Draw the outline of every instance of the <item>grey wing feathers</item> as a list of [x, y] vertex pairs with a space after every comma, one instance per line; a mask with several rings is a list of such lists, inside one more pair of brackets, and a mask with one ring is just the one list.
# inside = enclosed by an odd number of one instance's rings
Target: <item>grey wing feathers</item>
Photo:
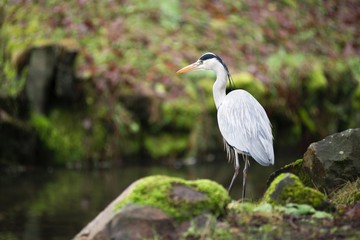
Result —
[[[265, 111], [258, 101], [250, 94], [243, 90], [236, 90], [229, 93], [224, 99], [218, 109], [217, 115], [219, 128], [222, 135], [227, 144], [233, 147], [242, 153], [250, 155], [260, 164], [266, 166], [274, 163], [273, 140], [270, 122]], [[228, 152], [230, 147], [226, 146]]]

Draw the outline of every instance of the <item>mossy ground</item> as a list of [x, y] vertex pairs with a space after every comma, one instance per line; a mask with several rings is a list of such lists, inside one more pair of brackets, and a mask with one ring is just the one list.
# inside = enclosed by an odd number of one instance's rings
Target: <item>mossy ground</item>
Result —
[[[167, 214], [181, 224], [185, 221], [189, 221], [189, 227], [181, 230], [178, 235], [180, 239], [186, 240], [191, 239], [292, 239], [327, 239], [356, 239], [360, 231], [357, 227], [360, 223], [360, 216], [356, 216], [351, 218], [344, 216], [355, 210], [354, 209], [344, 210], [343, 215], [339, 213], [330, 213], [317, 210], [308, 204], [286, 203], [282, 205], [275, 205], [265, 202], [245, 202], [231, 201], [225, 189], [213, 182], [208, 180], [187, 181], [182, 179], [164, 176], [151, 176], [140, 180], [130, 195], [117, 204], [114, 210], [118, 211], [124, 206], [129, 203], [134, 203], [142, 205], [148, 205], [162, 209]], [[171, 190], [174, 185], [181, 185], [195, 189], [211, 197], [199, 203], [184, 202], [177, 200], [171, 199], [170, 194]], [[203, 219], [203, 223], [199, 225], [199, 215]], [[157, 234], [161, 237], [161, 232]], [[360, 209], [360, 203], [359, 207], [355, 209]]]
[[312, 206], [316, 208], [323, 207], [325, 203], [325, 195], [314, 189], [304, 186], [300, 179], [296, 175], [288, 173], [282, 173], [274, 179], [265, 193], [263, 199], [264, 202], [266, 202], [277, 205], [284, 205], [287, 203], [307, 204]]
[[[183, 220], [188, 219], [204, 212], [204, 211], [208, 211], [217, 216], [224, 213], [226, 204], [230, 202], [230, 198], [226, 190], [218, 184], [212, 181], [204, 179], [200, 180], [188, 181], [179, 178], [157, 175], [144, 178], [137, 182], [135, 187], [132, 192], [115, 206], [115, 210], [119, 210], [128, 203], [133, 203], [141, 205], [146, 205], [159, 208], [174, 219], [177, 220]], [[171, 198], [171, 190], [174, 185], [181, 185], [188, 187], [205, 194], [204, 199], [200, 201], [190, 202], [174, 199]]]
[[274, 206], [268, 203], [233, 202], [227, 205], [227, 214], [221, 219], [216, 219], [212, 216], [208, 216], [207, 223], [201, 227], [196, 227], [194, 223], [187, 231], [182, 234], [182, 239], [356, 239], [360, 231], [357, 226], [360, 222], [359, 217], [350, 222], [336, 214], [332, 214], [316, 210], [311, 206], [303, 204], [288, 204], [284, 206]]

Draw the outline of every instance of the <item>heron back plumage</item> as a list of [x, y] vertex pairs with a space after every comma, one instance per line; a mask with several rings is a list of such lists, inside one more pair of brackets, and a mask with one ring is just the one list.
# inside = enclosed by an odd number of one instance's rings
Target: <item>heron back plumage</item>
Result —
[[[270, 165], [274, 163], [273, 138], [271, 128], [271, 124], [264, 109], [256, 99], [251, 94], [244, 90], [239, 89], [231, 92], [226, 95], [218, 109], [217, 118], [220, 131], [226, 143], [239, 153], [252, 156], [258, 163], [264, 166]], [[234, 156], [230, 151], [229, 155], [229, 147], [226, 147], [229, 157]]]

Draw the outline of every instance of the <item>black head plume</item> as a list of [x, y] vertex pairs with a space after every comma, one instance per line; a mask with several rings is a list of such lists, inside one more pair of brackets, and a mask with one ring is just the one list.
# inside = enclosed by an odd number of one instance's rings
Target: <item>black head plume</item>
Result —
[[233, 81], [229, 71], [228, 68], [224, 62], [220, 57], [215, 54], [208, 52], [210, 53], [206, 53], [202, 55], [199, 59], [199, 60], [203, 61], [214, 58], [218, 60], [223, 66], [225, 69], [227, 73], [227, 75], [230, 85], [230, 87], [231, 91], [234, 87], [235, 89], [235, 85]]

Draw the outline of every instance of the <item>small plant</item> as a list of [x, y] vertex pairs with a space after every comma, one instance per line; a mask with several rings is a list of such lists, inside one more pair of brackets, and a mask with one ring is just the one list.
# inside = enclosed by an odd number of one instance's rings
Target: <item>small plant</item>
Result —
[[345, 183], [342, 187], [330, 194], [331, 202], [337, 206], [343, 205], [347, 205], [355, 203], [356, 201], [360, 201], [360, 178], [359, 178], [355, 181], [351, 182], [349, 181]]

